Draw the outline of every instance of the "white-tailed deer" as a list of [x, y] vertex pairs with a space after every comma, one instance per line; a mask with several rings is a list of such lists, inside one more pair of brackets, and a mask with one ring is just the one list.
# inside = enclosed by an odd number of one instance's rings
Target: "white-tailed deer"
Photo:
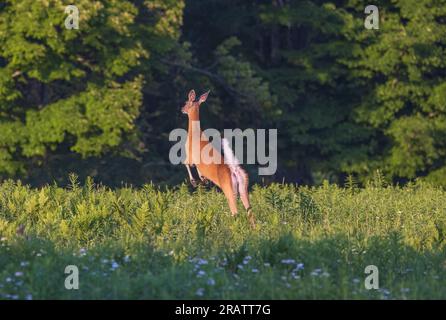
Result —
[[[188, 93], [188, 99], [181, 111], [188, 116], [188, 135], [186, 143], [186, 158], [184, 162], [188, 172], [190, 180], [193, 186], [197, 184], [191, 172], [191, 166], [195, 166], [199, 175], [201, 181], [210, 180], [222, 190], [228, 202], [231, 212], [234, 217], [237, 213], [237, 199], [238, 193], [247, 212], [250, 223], [254, 228], [255, 224], [255, 219], [249, 202], [248, 185], [249, 181], [247, 173], [241, 168], [231, 149], [227, 140], [222, 138], [222, 145], [225, 157], [221, 157], [221, 153], [211, 145], [211, 142], [206, 138], [202, 137], [202, 132], [200, 127], [199, 112], [200, 105], [207, 100], [209, 92], [205, 93], [195, 102], [196, 96], [194, 89]], [[202, 157], [202, 151], [205, 147], [210, 150], [209, 154], [212, 158], [214, 153], [225, 160], [219, 163], [215, 163], [207, 161]]]

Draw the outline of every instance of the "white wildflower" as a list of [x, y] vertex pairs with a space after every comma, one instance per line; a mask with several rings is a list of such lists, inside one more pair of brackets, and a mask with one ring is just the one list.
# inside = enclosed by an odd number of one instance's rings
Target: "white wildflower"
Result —
[[298, 263], [296, 266], [295, 270], [297, 271], [305, 269], [304, 268], [304, 264], [302, 263]]
[[281, 262], [283, 264], [294, 264], [295, 262], [295, 260], [293, 259], [282, 259]]
[[207, 265], [208, 263], [209, 262], [205, 259], [200, 259], [202, 258], [198, 259], [197, 264], [200, 265]]
[[201, 288], [197, 289], [197, 290], [195, 294], [198, 296], [203, 296], [204, 294], [204, 288]]
[[115, 261], [112, 261], [111, 268], [113, 270], [117, 270], [115, 269], [119, 268], [119, 264]]
[[316, 269], [311, 272], [312, 277], [313, 276], [319, 276], [321, 274], [322, 270], [319, 268]]

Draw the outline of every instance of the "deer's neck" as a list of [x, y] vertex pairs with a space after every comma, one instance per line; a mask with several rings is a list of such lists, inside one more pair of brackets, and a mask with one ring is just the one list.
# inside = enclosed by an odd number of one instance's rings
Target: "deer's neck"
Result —
[[191, 135], [194, 129], [195, 130], [199, 130], [201, 133], [201, 129], [199, 115], [198, 108], [197, 110], [192, 112], [188, 114], [188, 120], [189, 118], [188, 125], [188, 134]]
[[187, 154], [191, 155], [192, 163], [198, 163], [195, 161], [197, 152], [199, 153], [201, 148], [200, 149], [201, 130], [199, 117], [198, 110], [188, 113], [188, 137], [187, 139], [188, 143], [188, 147]]

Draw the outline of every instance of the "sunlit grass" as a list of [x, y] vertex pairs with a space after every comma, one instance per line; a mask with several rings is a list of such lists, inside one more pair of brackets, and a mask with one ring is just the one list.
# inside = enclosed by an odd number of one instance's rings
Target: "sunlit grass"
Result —
[[[115, 190], [95, 185], [90, 181], [81, 187], [74, 179], [67, 189], [54, 186], [31, 188], [12, 181], [6, 181], [0, 185], [0, 299], [168, 299], [385, 299], [446, 298], [446, 253], [446, 193], [441, 189], [419, 183], [403, 187], [384, 187], [371, 182], [364, 188], [346, 188], [325, 184], [320, 187], [301, 187], [277, 184], [266, 187], [253, 186], [251, 199], [258, 223], [258, 229], [252, 230], [240, 203], [240, 216], [231, 218], [224, 196], [215, 190], [198, 189], [192, 193], [186, 185], [170, 190], [160, 190], [150, 184], [138, 189], [128, 187]], [[64, 270], [67, 265], [76, 265], [79, 270], [79, 290], [67, 290], [64, 286], [65, 277]], [[379, 290], [367, 290], [364, 285], [366, 265], [376, 265], [379, 269]]]

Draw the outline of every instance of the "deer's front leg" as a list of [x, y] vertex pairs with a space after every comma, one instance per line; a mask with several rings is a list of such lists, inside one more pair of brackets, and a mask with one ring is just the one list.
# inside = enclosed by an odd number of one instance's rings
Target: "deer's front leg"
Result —
[[186, 164], [185, 165], [186, 167], [189, 175], [190, 181], [193, 187], [197, 187], [197, 183], [195, 179], [194, 179], [190, 169], [190, 165]]

